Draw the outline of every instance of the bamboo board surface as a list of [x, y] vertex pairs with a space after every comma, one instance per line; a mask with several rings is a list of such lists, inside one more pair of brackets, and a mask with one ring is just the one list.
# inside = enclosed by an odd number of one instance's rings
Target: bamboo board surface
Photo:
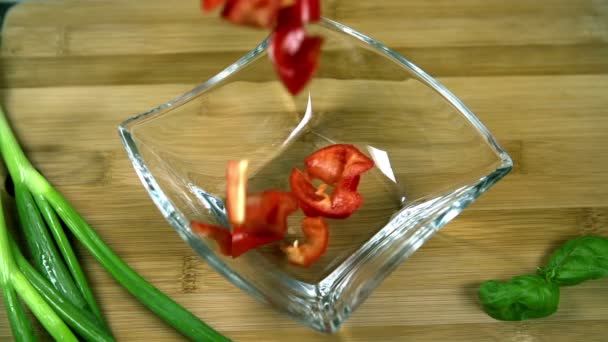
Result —
[[[515, 323], [496, 322], [481, 312], [476, 299], [476, 287], [484, 280], [534, 272], [536, 266], [547, 260], [548, 253], [567, 239], [591, 232], [608, 237], [608, 0], [458, 0], [387, 0], [379, 2], [356, 0], [323, 0], [324, 15], [364, 32], [400, 52], [441, 81], [467, 104], [508, 151], [516, 163], [513, 172], [453, 221], [383, 282], [335, 336], [325, 336], [306, 329], [241, 292], [203, 263], [166, 223], [141, 185], [118, 139], [116, 127], [123, 119], [167, 101], [216, 73], [255, 46], [265, 33], [232, 27], [213, 16], [200, 15], [197, 0], [172, 2], [160, 0], [29, 1], [12, 8], [5, 21], [0, 52], [0, 99], [32, 161], [68, 198], [115, 251], [146, 278], [219, 331], [236, 341], [378, 341], [608, 341], [608, 278], [563, 290], [559, 313], [547, 319]], [[82, 250], [83, 261], [110, 325], [120, 341], [174, 341], [182, 338], [135, 301]], [[3, 309], [0, 313], [0, 341], [11, 340], [10, 329]]]

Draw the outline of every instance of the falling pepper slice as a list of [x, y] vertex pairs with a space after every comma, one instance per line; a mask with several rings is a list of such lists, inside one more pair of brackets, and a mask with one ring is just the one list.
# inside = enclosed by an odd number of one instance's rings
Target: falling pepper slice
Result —
[[[234, 24], [254, 27], [267, 28], [274, 28], [277, 23], [278, 14], [281, 9], [286, 8], [291, 8], [294, 14], [289, 17], [289, 25], [303, 26], [306, 23], [320, 20], [320, 0], [215, 0], [201, 0], [201, 8], [205, 11], [211, 11], [223, 4], [225, 4], [221, 14], [223, 18]], [[285, 25], [284, 21], [281, 26]]]
[[201, 6], [204, 11], [210, 11], [223, 4], [222, 17], [233, 24], [261, 28], [273, 28], [268, 53], [281, 80], [288, 90], [294, 95], [300, 92], [310, 80], [318, 68], [318, 63], [321, 47], [323, 41], [321, 37], [308, 35], [305, 29], [307, 23], [319, 21], [321, 17], [321, 11], [320, 0], [201, 0]]
[[278, 74], [286, 88], [294, 95], [300, 92], [308, 83], [318, 68], [318, 62], [323, 40], [320, 36], [308, 36], [304, 26], [306, 22], [320, 19], [319, 2], [297, 0], [294, 5], [283, 8], [279, 11], [277, 25], [270, 39], [269, 55]]
[[320, 0], [295, 0], [294, 6], [296, 7], [299, 19], [302, 24], [319, 21], [321, 17], [321, 11]]
[[201, 6], [204, 11], [211, 11], [213, 10], [217, 7], [225, 2], [225, 0], [201, 0]]
[[329, 232], [327, 222], [321, 217], [305, 217], [302, 222], [302, 231], [305, 237], [305, 242], [301, 243], [298, 240], [294, 241], [294, 244], [282, 247], [283, 252], [287, 255], [289, 262], [301, 266], [308, 267], [320, 258], [325, 252], [328, 246]]
[[248, 26], [255, 27], [270, 28], [274, 26], [277, 20], [278, 11], [281, 7], [281, 0], [227, 0], [224, 8], [222, 12], [222, 16], [229, 21], [233, 23]]

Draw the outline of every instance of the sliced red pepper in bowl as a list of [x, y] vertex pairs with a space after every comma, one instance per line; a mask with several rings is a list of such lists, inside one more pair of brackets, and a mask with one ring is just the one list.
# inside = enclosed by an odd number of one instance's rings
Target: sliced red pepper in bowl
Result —
[[[321, 216], [331, 218], [346, 218], [353, 214], [363, 203], [363, 198], [357, 191], [360, 180], [360, 175], [373, 167], [375, 163], [353, 145], [337, 144], [318, 150], [305, 159], [305, 172], [293, 168], [290, 178], [290, 184], [292, 191], [299, 201], [302, 209], [307, 216]], [[325, 182], [316, 188], [313, 184], [314, 178]], [[332, 187], [332, 194], [327, 192]]]
[[[316, 188], [312, 185], [311, 179], [296, 167], [292, 172], [290, 179], [290, 184], [293, 192], [300, 202], [300, 207], [307, 216], [321, 216], [330, 218], [341, 219], [351, 216], [363, 203], [363, 199], [361, 195], [350, 187], [334, 187], [332, 195], [327, 193], [329, 186], [323, 184]], [[350, 184], [359, 181], [349, 180]]]
[[298, 200], [290, 193], [273, 190], [263, 192], [247, 196], [246, 213], [247, 211], [246, 219], [244, 223], [237, 225], [233, 225], [232, 232], [232, 256], [237, 257], [249, 250], [254, 249], [263, 245], [282, 240], [287, 232], [287, 218], [298, 209]]
[[327, 184], [333, 185], [344, 179], [348, 179], [360, 175], [365, 172], [374, 167], [374, 162], [353, 145], [347, 144], [334, 144], [318, 150], [305, 159], [305, 170], [307, 174], [314, 178], [320, 179]]
[[252, 232], [239, 227], [232, 230], [231, 239], [231, 252], [229, 255], [235, 258], [245, 253], [250, 250], [254, 249], [267, 244], [282, 240], [284, 236], [273, 234], [268, 234], [265, 232]]
[[291, 193], [273, 190], [266, 191], [254, 194], [247, 194], [247, 161], [229, 161], [227, 169], [227, 195], [226, 204], [229, 221], [233, 227], [230, 231], [223, 227], [196, 222], [191, 225], [194, 232], [217, 242], [222, 254], [237, 257], [250, 250], [266, 244], [282, 240], [287, 232], [287, 217], [296, 211], [299, 205], [297, 200]]
[[252, 232], [242, 228], [235, 228], [231, 231], [224, 227], [197, 222], [192, 222], [191, 226], [194, 233], [215, 241], [220, 249], [220, 251], [223, 255], [237, 257], [252, 249], [254, 249], [263, 245], [282, 240], [283, 236], [273, 234], [269, 234], [260, 231]]
[[[230, 161], [227, 167], [226, 204], [228, 219], [232, 227], [230, 231], [219, 226], [193, 222], [192, 227], [194, 232], [217, 242], [223, 254], [237, 257], [250, 250], [283, 239], [287, 232], [287, 218], [301, 207], [307, 217], [302, 222], [302, 230], [305, 236], [305, 242], [301, 244], [296, 241], [294, 245], [282, 248], [291, 263], [307, 267], [317, 260], [326, 250], [328, 242], [328, 226], [323, 218], [346, 218], [353, 214], [363, 203], [363, 198], [357, 191], [362, 174], [374, 166], [374, 162], [353, 145], [343, 144], [335, 144], [321, 149], [313, 153], [304, 160], [305, 171], [293, 168], [290, 178], [291, 192], [269, 190], [259, 193], [247, 194], [247, 161]], [[325, 182], [317, 186], [313, 185], [314, 178]]]
[[211, 225], [195, 221], [191, 223], [192, 231], [197, 234], [202, 236], [216, 241], [223, 255], [232, 255], [232, 237], [231, 232], [227, 229], [221, 226]]
[[287, 255], [288, 261], [294, 264], [306, 267], [308, 267], [320, 258], [325, 252], [328, 246], [329, 234], [328, 226], [325, 220], [321, 217], [305, 217], [302, 222], [302, 231], [305, 237], [305, 242], [301, 243], [297, 240], [291, 245], [282, 247], [283, 252]]
[[228, 256], [237, 257], [250, 250], [270, 243], [282, 240], [287, 232], [287, 217], [298, 209], [298, 201], [289, 193], [271, 190], [258, 194], [249, 195], [247, 199], [246, 218], [242, 224], [233, 224], [232, 231], [220, 226], [210, 225], [198, 222], [192, 222], [192, 228], [195, 233], [216, 241], [222, 253]]
[[265, 233], [283, 237], [287, 230], [287, 217], [296, 211], [299, 207], [298, 200], [291, 193], [273, 190], [269, 190], [257, 194], [249, 195], [247, 199], [247, 218], [244, 224], [236, 226], [252, 233], [258, 231]]

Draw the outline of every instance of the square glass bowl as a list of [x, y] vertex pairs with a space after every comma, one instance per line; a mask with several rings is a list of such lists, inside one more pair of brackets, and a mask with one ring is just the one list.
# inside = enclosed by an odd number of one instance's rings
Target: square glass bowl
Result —
[[[137, 173], [154, 202], [168, 221], [202, 258], [239, 288], [314, 329], [325, 332], [335, 332], [352, 312], [386, 276], [427, 241], [430, 237], [511, 170], [513, 162], [488, 131], [466, 106], [437, 81], [406, 59], [373, 39], [331, 20], [325, 19], [309, 27], [309, 32], [324, 36], [320, 67], [309, 87], [293, 98], [279, 81], [267, 56], [268, 39], [229, 67], [184, 95], [125, 121], [119, 128], [120, 136]], [[304, 158], [315, 150], [334, 143], [354, 144], [375, 161], [376, 167], [362, 177], [359, 189], [365, 204], [347, 220], [329, 220], [330, 240], [327, 252], [311, 267], [303, 268], [287, 264], [277, 242], [234, 259], [221, 255], [214, 241], [204, 239], [191, 232], [189, 223], [193, 220], [228, 226], [224, 203], [226, 162], [233, 159], [250, 159], [249, 190], [253, 192], [269, 189], [289, 190], [288, 178], [293, 167], [302, 167]], [[299, 237], [301, 214], [290, 217], [288, 237]]]

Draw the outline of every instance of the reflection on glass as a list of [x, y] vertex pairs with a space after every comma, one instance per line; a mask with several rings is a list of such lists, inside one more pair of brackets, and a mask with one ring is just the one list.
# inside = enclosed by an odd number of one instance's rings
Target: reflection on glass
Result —
[[288, 137], [283, 143], [282, 146], [286, 146], [287, 145], [297, 137], [302, 132], [304, 128], [310, 121], [312, 117], [312, 105], [310, 93], [309, 92], [308, 97], [307, 106], [305, 112], [305, 113], [302, 119]]
[[386, 151], [378, 149], [372, 146], [366, 146], [371, 156], [374, 161], [377, 168], [387, 177], [391, 180], [396, 183], [397, 182], [389, 159], [388, 154]]

